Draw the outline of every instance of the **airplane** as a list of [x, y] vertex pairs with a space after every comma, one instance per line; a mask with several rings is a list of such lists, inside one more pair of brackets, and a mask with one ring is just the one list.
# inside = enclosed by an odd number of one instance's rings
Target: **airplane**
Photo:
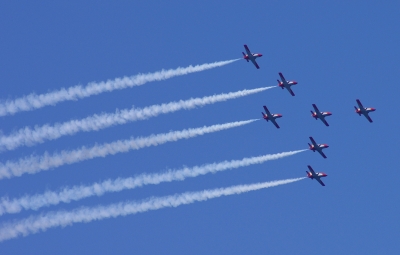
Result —
[[325, 186], [325, 184], [319, 179], [322, 177], [326, 177], [327, 175], [327, 174], [320, 172], [322, 173], [316, 173], [309, 164], [308, 167], [310, 171], [311, 172], [306, 171], [307, 175], [308, 178], [315, 179], [323, 186]]
[[281, 79], [281, 81], [277, 80], [278, 82], [278, 86], [282, 88], [282, 89], [286, 88], [292, 96], [296, 96], [295, 95], [292, 90], [291, 87], [292, 85], [296, 85], [298, 83], [295, 81], [287, 81], [284, 77], [282, 73], [279, 73], [279, 75]]
[[261, 68], [257, 65], [256, 58], [261, 57], [262, 57], [262, 54], [256, 53], [251, 53], [247, 45], [244, 45], [244, 49], [245, 48], [247, 54], [246, 55], [243, 51], [242, 53], [244, 57], [244, 58], [248, 63], [249, 61], [249, 60], [254, 64], [257, 69]]
[[356, 110], [356, 112], [360, 117], [362, 113], [366, 118], [367, 118], [370, 123], [372, 123], [373, 122], [371, 118], [369, 117], [368, 113], [371, 112], [375, 111], [377, 109], [373, 108], [364, 108], [362, 104], [358, 98], [356, 101], [359, 107], [358, 109], [355, 105], [354, 107]]
[[326, 116], [330, 116], [333, 114], [330, 112], [320, 112], [316, 105], [314, 104], [312, 104], [313, 108], [314, 108], [315, 112], [311, 111], [312, 115], [312, 117], [316, 119], [317, 120], [318, 118], [321, 119], [321, 120], [326, 126], [330, 126], [329, 125], [326, 121], [325, 118]]
[[278, 128], [280, 128], [275, 119], [277, 118], [281, 118], [283, 116], [280, 114], [271, 114], [269, 110], [268, 110], [266, 106], [263, 106], [266, 113], [265, 115], [262, 111], [263, 118], [268, 122], [269, 120]]
[[327, 158], [325, 154], [321, 151], [324, 149], [330, 147], [326, 144], [317, 144], [313, 138], [311, 137], [309, 137], [312, 143], [312, 145], [309, 143], [308, 142], [309, 148], [309, 149], [313, 151], [314, 152], [316, 151], [320, 153], [323, 158]]

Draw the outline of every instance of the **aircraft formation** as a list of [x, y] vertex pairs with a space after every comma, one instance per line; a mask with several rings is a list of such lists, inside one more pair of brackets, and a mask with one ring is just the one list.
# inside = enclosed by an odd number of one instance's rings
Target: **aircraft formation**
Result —
[[[321, 179], [328, 175], [322, 172], [316, 172], [309, 164], [306, 177], [245, 185], [232, 186], [228, 188], [185, 193], [180, 196], [171, 196], [159, 197], [141, 202], [128, 202], [122, 207], [120, 203], [97, 207], [87, 207], [80, 210], [43, 214], [31, 217], [27, 220], [15, 221], [0, 229], [0, 242], [13, 238], [43, 231], [49, 228], [131, 214], [191, 203], [198, 201], [257, 190], [295, 182], [307, 178], [318, 181], [321, 185], [325, 186]], [[6, 197], [0, 197], [0, 215], [15, 213], [26, 210], [55, 205], [69, 201], [75, 201], [92, 196], [101, 196], [102, 194], [136, 188], [145, 185], [152, 185], [164, 182], [176, 181], [209, 173], [234, 169], [294, 155], [306, 150], [298, 150], [221, 162], [173, 170], [161, 173], [143, 174], [136, 177], [121, 178], [77, 186], [65, 187], [57, 191], [47, 191], [43, 193], [10, 200]], [[111, 113], [96, 114], [82, 119], [76, 119], [57, 124], [23, 128], [8, 135], [0, 135], [0, 152], [13, 150], [18, 147], [42, 143], [46, 140], [54, 140], [66, 135], [72, 135], [78, 132], [96, 131], [113, 126], [146, 119], [160, 115], [203, 106], [258, 93], [274, 87], [270, 86], [215, 95], [176, 101], [139, 108], [124, 109]], [[145, 137], [136, 137], [80, 148], [63, 150], [59, 153], [36, 155], [0, 163], [0, 179], [16, 177], [26, 174], [34, 174], [61, 166], [139, 149], [203, 135], [249, 124], [260, 119], [253, 119], [167, 132]], [[0, 102], [0, 116], [11, 115], [21, 111], [30, 111], [64, 101], [80, 99], [101, 93], [134, 86], [140, 86], [148, 82], [158, 81], [222, 66], [241, 60], [236, 59], [174, 69], [126, 77], [99, 83], [93, 82], [86, 87], [76, 86], [39, 95], [33, 94], [9, 101]], [[283, 114], [273, 113], [264, 104], [262, 114], [262, 118], [279, 129], [278, 120]], [[277, 86], [295, 96], [292, 86], [299, 84], [293, 80], [287, 80], [282, 73], [278, 73], [280, 79]], [[330, 145], [317, 143], [311, 135], [308, 150], [319, 153], [323, 158], [327, 158], [324, 152]], [[244, 45], [243, 59], [251, 63], [258, 69], [261, 69], [256, 60], [264, 55], [257, 53], [251, 53], [248, 47]], [[331, 116], [331, 112], [321, 112], [316, 105], [312, 104], [311, 116], [316, 120], [320, 119], [329, 128], [326, 117]], [[372, 123], [369, 113], [376, 110], [372, 108], [365, 108], [357, 98], [355, 109], [359, 116], [363, 115]]]
[[[354, 106], [356, 112], [359, 116], [363, 115], [371, 124], [373, 121], [369, 115], [369, 113], [375, 111], [375, 108], [368, 107], [364, 107], [359, 99], [355, 99], [358, 107]], [[279, 74], [281, 81], [277, 80], [279, 88], [286, 89], [292, 96], [296, 96], [290, 87], [299, 83], [293, 80], [292, 81], [286, 80], [282, 73], [280, 71]], [[314, 103], [312, 106], [314, 111], [311, 110], [311, 116], [316, 120], [320, 119], [326, 126], [330, 126], [329, 125], [325, 118], [333, 114], [330, 112], [321, 112]], [[242, 52], [244, 58], [247, 62], [251, 61], [257, 69], [261, 69], [260, 68], [256, 61], [257, 58], [262, 57], [262, 54], [258, 53], [252, 53], [247, 45], [243, 45], [247, 54]], [[263, 107], [265, 112], [266, 113], [262, 112], [263, 119], [275, 125], [275, 127], [279, 129], [280, 127], [275, 119], [283, 117], [282, 114], [275, 114], [271, 113], [265, 105]], [[326, 144], [317, 144], [313, 138], [314, 137], [309, 137], [312, 144], [308, 143], [309, 147], [313, 152], [317, 151], [323, 158], [327, 158], [322, 150], [330, 147]], [[308, 178], [317, 180], [322, 186], [326, 186], [321, 180], [322, 177], [326, 177], [328, 174], [321, 172], [315, 172], [312, 167], [308, 164], [308, 168], [310, 172], [306, 171]]]

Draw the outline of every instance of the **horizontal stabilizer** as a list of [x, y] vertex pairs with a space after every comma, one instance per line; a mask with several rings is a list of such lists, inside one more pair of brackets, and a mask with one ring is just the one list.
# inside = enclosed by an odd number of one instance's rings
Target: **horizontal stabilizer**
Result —
[[[356, 106], [353, 107], [355, 108], [357, 114], [358, 113], [359, 116], [361, 116], [361, 113], [360, 112], [357, 112], [359, 109]], [[360, 109], [360, 110], [362, 110]]]
[[249, 62], [249, 61], [246, 57], [246, 55], [243, 51], [242, 53], [246, 61]]
[[268, 116], [266, 115], [264, 114], [266, 113], [261, 112], [265, 120], [268, 122]]

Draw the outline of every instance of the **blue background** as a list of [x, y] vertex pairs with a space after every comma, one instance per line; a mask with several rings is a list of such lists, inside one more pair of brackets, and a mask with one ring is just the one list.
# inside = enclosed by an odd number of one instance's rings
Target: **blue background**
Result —
[[[283, 1], [274, 1], [116, 1], [112, 2], [84, 1], [42, 1], [35, 4], [30, 1], [1, 1], [0, 6], [0, 94], [2, 99], [12, 99], [34, 92], [39, 94], [65, 87], [183, 66], [240, 58], [245, 43], [253, 52], [264, 54], [258, 61], [260, 70], [243, 60], [224, 67], [91, 97], [1, 118], [1, 129], [5, 135], [23, 127], [83, 118], [89, 115], [137, 106], [142, 107], [176, 100], [275, 85], [280, 71], [289, 80], [296, 80], [299, 84], [293, 88], [295, 97], [277, 88], [258, 94], [189, 111], [182, 111], [95, 132], [83, 133], [34, 146], [0, 154], [0, 161], [13, 160], [35, 153], [52, 152], [156, 133], [261, 117], [262, 105], [267, 105], [272, 113], [282, 113], [279, 131], [270, 123], [259, 121], [246, 126], [158, 146], [61, 167], [53, 170], [1, 181], [0, 195], [14, 197], [57, 189], [66, 185], [88, 184], [110, 178], [124, 177], [176, 168], [307, 148], [308, 137], [313, 136], [317, 142], [330, 144], [326, 159], [309, 151], [283, 159], [221, 173], [115, 193], [42, 209], [40, 212], [98, 205], [192, 191], [305, 176], [308, 164], [330, 176], [324, 179], [326, 188], [308, 179], [293, 184], [130, 216], [52, 229], [45, 232], [0, 243], [1, 254], [329, 254], [397, 254], [399, 250], [399, 150], [397, 105], [399, 72], [399, 1]], [[360, 98], [365, 107], [374, 107], [378, 110], [371, 114], [374, 124], [354, 113], [355, 98]], [[326, 120], [332, 125], [328, 127], [310, 117], [311, 103], [316, 103], [321, 111], [330, 111], [334, 114]], [[21, 219], [38, 212], [24, 211], [19, 214], [2, 216], [0, 222]]]

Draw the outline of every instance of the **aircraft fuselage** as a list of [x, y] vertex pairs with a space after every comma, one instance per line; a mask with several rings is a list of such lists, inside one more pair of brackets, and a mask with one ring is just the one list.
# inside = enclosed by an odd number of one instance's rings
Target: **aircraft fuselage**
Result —
[[309, 149], [315, 152], [316, 151], [322, 151], [322, 150], [327, 148], [330, 146], [326, 144], [318, 144], [318, 146], [310, 145], [310, 148]]
[[323, 119], [327, 116], [331, 116], [333, 114], [330, 112], [313, 112], [312, 115], [313, 118], [318, 119], [318, 118]]
[[282, 114], [271, 114], [271, 119], [268, 115], [264, 114], [263, 115], [263, 120], [264, 118], [267, 122], [268, 121], [272, 119], [281, 118], [282, 116]]
[[283, 89], [285, 88], [289, 88], [294, 85], [299, 84], [295, 81], [280, 81], [278, 85], [280, 87]]
[[262, 57], [262, 54], [257, 53], [253, 53], [251, 54], [246, 54], [244, 55], [244, 59], [248, 61], [249, 60], [254, 60], [259, 57]]
[[320, 180], [320, 178], [328, 176], [327, 175], [327, 174], [320, 172], [319, 173], [317, 172], [314, 174], [313, 174], [309, 172], [307, 172], [307, 177], [311, 179], [315, 179]]
[[356, 111], [356, 113], [360, 114], [358, 115], [365, 114], [363, 115], [370, 113], [368, 112], [372, 112], [376, 110], [375, 108], [357, 108]]

